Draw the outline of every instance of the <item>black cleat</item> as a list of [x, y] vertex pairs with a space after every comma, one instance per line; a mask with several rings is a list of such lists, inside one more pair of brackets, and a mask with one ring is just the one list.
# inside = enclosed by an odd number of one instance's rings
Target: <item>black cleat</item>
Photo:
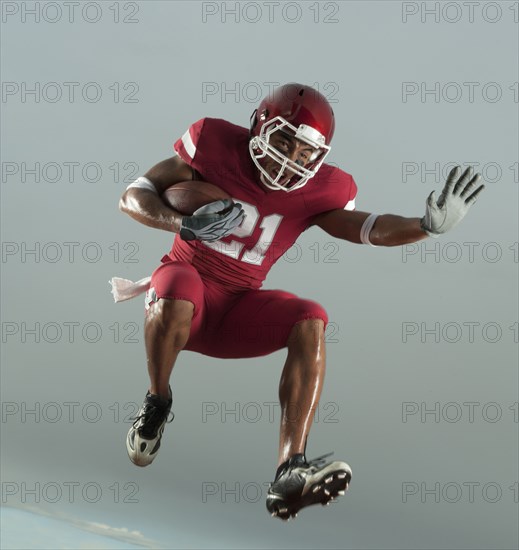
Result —
[[[154, 460], [160, 447], [161, 438], [166, 424], [172, 421], [175, 416], [171, 412], [172, 400], [171, 396], [168, 400], [156, 395], [152, 394], [148, 391], [142, 406], [134, 420], [133, 424], [128, 433], [126, 443], [128, 454], [131, 461], [135, 464], [143, 467], [148, 465]], [[171, 413], [171, 419], [167, 419]]]
[[329, 505], [334, 499], [345, 494], [352, 476], [351, 466], [343, 462], [326, 463], [325, 458], [333, 454], [331, 453], [307, 462], [304, 454], [297, 454], [278, 468], [275, 481], [271, 485], [268, 492], [266, 504], [268, 510], [273, 517], [278, 517], [283, 520], [288, 520], [292, 517], [296, 517], [300, 509], [315, 504]]

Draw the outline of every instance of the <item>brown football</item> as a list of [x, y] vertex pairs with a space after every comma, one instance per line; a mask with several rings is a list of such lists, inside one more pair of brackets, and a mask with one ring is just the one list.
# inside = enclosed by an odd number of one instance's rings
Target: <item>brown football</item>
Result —
[[190, 180], [175, 184], [168, 188], [162, 195], [162, 199], [175, 210], [182, 214], [187, 216], [191, 215], [199, 208], [209, 203], [220, 200], [232, 198], [227, 193], [215, 185], [204, 181], [194, 180]]

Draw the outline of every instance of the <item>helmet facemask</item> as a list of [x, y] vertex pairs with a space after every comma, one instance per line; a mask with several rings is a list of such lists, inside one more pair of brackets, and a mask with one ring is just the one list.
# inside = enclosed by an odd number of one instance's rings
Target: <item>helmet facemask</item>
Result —
[[[314, 177], [331, 148], [325, 144], [325, 138], [319, 131], [305, 124], [300, 124], [298, 128], [291, 124], [280, 115], [264, 123], [258, 136], [253, 137], [249, 143], [250, 154], [261, 175], [261, 181], [267, 187], [274, 190], [281, 190], [288, 192], [298, 189], [305, 185], [310, 178]], [[313, 151], [305, 162], [291, 160], [269, 142], [271, 137], [277, 130], [313, 147]], [[259, 160], [268, 157], [279, 164], [279, 169], [274, 177], [263, 167]], [[278, 182], [284, 180], [287, 176], [291, 176], [285, 186]]]

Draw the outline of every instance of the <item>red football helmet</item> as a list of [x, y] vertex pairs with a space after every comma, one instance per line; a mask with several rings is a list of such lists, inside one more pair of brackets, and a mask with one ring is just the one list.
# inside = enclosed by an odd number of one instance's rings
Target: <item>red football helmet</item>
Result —
[[[305, 85], [294, 83], [290, 83], [275, 89], [272, 94], [264, 98], [251, 117], [251, 139], [249, 145], [250, 154], [261, 175], [261, 180], [269, 189], [292, 191], [305, 185], [316, 173], [330, 150], [330, 143], [334, 133], [335, 122], [333, 110], [325, 97], [315, 89]], [[314, 150], [305, 164], [300, 161], [293, 161], [269, 143], [271, 135], [279, 130], [311, 146]], [[281, 165], [272, 176], [259, 161], [267, 156]], [[285, 186], [278, 183], [284, 176], [285, 169], [294, 174]]]

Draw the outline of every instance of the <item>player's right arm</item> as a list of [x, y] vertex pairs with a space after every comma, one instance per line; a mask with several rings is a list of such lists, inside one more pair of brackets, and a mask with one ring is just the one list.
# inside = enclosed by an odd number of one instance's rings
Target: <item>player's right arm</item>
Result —
[[119, 209], [145, 225], [179, 234], [183, 240], [215, 241], [229, 234], [243, 221], [244, 211], [239, 203], [233, 204], [232, 199], [225, 199], [213, 202], [199, 208], [190, 216], [185, 216], [164, 203], [161, 197], [165, 190], [174, 184], [199, 178], [198, 173], [179, 156], [174, 156], [161, 162], [153, 167], [141, 178], [129, 186], [121, 198], [119, 204]]
[[162, 193], [173, 184], [194, 179], [193, 169], [178, 156], [173, 156], [153, 166], [144, 176], [153, 186], [156, 190], [129, 186], [122, 196], [119, 202], [119, 209], [137, 221], [147, 226], [176, 233], [180, 233], [183, 215], [165, 204], [161, 198]]

